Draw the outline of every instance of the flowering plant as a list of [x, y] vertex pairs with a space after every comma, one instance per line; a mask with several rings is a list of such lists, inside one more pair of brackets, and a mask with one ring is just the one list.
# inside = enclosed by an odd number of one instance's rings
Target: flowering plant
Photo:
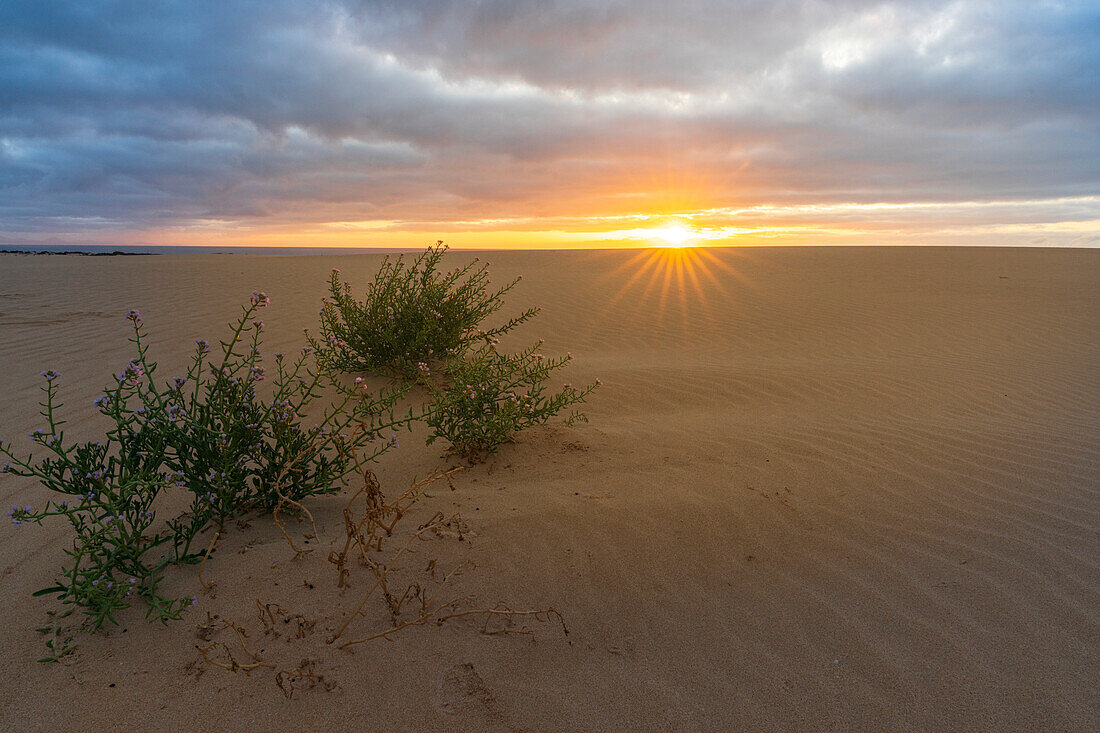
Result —
[[[66, 444], [59, 412], [57, 372], [44, 372], [42, 413], [48, 428], [31, 433], [31, 440], [49, 452], [43, 459], [17, 457], [9, 444], [0, 443], [4, 472], [34, 478], [64, 498], [39, 509], [15, 506], [10, 514], [15, 524], [40, 523], [50, 516], [66, 516], [76, 535], [69, 567], [63, 568], [61, 580], [36, 594], [57, 594], [63, 603], [84, 608], [92, 628], [99, 628], [135, 597], [146, 602], [148, 618], [175, 619], [194, 598], [169, 599], [156, 590], [168, 565], [200, 560], [191, 543], [203, 528], [245, 511], [273, 512], [283, 501], [293, 506], [307, 496], [334, 492], [356, 461], [372, 460], [393, 444], [380, 441], [383, 431], [413, 422], [413, 413], [398, 418], [394, 407], [404, 390], [394, 389], [371, 396], [358, 383], [344, 386], [323, 360], [311, 365], [312, 348], [307, 346], [293, 359], [276, 353], [268, 400], [256, 391], [268, 378], [260, 349], [264, 325], [256, 314], [270, 302], [265, 294], [255, 291], [215, 357], [207, 341], [199, 340], [187, 374], [161, 386], [155, 378], [157, 364], [149, 359], [141, 314], [129, 311], [137, 354], [96, 401], [96, 408], [114, 423], [103, 442]], [[167, 491], [190, 491], [190, 511], [163, 522], [157, 522], [157, 499]], [[304, 427], [304, 413], [326, 388], [334, 390], [337, 398], [322, 411], [313, 427]]]
[[[49, 429], [32, 432], [32, 441], [48, 450], [48, 455], [37, 463], [14, 456], [8, 443], [0, 443], [0, 453], [11, 459], [1, 466], [4, 473], [37, 478], [44, 486], [67, 498], [48, 502], [44, 507], [14, 506], [10, 515], [15, 525], [32, 522], [38, 524], [50, 516], [66, 516], [75, 535], [72, 548], [65, 550], [72, 564], [62, 569], [62, 578], [53, 585], [38, 591], [34, 595], [58, 594], [64, 603], [84, 608], [91, 628], [100, 628], [107, 620], [117, 624], [113, 613], [128, 606], [135, 595], [147, 603], [147, 617], [162, 620], [176, 618], [192, 598], [164, 598], [157, 589], [170, 558], [153, 554], [172, 539], [170, 533], [152, 530], [156, 517], [154, 501], [168, 482], [163, 466], [164, 435], [132, 416], [120, 416], [105, 440], [65, 446], [57, 396], [57, 371], [43, 371], [45, 400], [40, 404]], [[135, 370], [129, 368], [116, 378], [116, 394], [122, 391]]]
[[[512, 439], [516, 433], [534, 425], [544, 423], [570, 405], [582, 403], [600, 384], [600, 379], [580, 389], [567, 384], [557, 393], [548, 389], [547, 383], [552, 372], [565, 366], [573, 356], [548, 358], [539, 351], [542, 345], [541, 341], [516, 354], [501, 354], [491, 343], [470, 351], [450, 365], [447, 380], [440, 385], [429, 385], [434, 404], [426, 419], [433, 431], [426, 440], [430, 444], [440, 437], [449, 442], [455, 451], [473, 461], [481, 459]], [[567, 424], [587, 419], [583, 413], [574, 410], [566, 419]]]
[[329, 294], [323, 301], [320, 313], [320, 334], [310, 342], [327, 362], [344, 371], [360, 371], [416, 377], [431, 361], [452, 358], [478, 340], [492, 341], [533, 317], [539, 310], [533, 307], [495, 328], [483, 331], [480, 324], [503, 306], [503, 296], [519, 282], [519, 277], [494, 290], [488, 275], [488, 264], [476, 259], [465, 266], [449, 272], [441, 272], [438, 268], [448, 248], [438, 241], [409, 264], [401, 256], [385, 259], [367, 290], [364, 301], [354, 299], [350, 283], [342, 281], [338, 270], [333, 270], [328, 284]]

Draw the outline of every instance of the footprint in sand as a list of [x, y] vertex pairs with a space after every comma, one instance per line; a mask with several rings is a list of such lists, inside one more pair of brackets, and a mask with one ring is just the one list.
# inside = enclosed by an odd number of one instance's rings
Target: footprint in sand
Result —
[[494, 722], [503, 723], [504, 718], [495, 695], [470, 662], [455, 665], [448, 669], [440, 681], [435, 704], [442, 712], [452, 715], [475, 713], [481, 713]]

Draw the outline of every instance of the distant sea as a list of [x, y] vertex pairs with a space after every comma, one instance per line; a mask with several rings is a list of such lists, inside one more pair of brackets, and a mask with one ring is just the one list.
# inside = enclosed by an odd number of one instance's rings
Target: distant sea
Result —
[[130, 255], [153, 254], [223, 254], [300, 255], [378, 254], [416, 252], [422, 249], [342, 247], [283, 247], [271, 246], [237, 247], [197, 245], [192, 246], [184, 245], [159, 246], [153, 245], [58, 245], [30, 244], [24, 245], [0, 244], [0, 251], [17, 252], [42, 252], [55, 254], [76, 253], [90, 255], [108, 255], [117, 253]]

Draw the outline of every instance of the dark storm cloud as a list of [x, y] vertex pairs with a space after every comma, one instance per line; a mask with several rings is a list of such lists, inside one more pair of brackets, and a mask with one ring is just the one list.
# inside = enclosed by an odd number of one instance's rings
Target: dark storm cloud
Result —
[[0, 7], [0, 229], [8, 237], [110, 226], [125, 230], [210, 220], [252, 219], [281, 224], [363, 219], [435, 222], [470, 218], [629, 212], [632, 195], [646, 207], [664, 194], [703, 180], [710, 207], [761, 201], [952, 201], [1093, 195], [1100, 180], [1100, 14], [1091, 3], [787, 1], [629, 2], [267, 2], [7, 3]]

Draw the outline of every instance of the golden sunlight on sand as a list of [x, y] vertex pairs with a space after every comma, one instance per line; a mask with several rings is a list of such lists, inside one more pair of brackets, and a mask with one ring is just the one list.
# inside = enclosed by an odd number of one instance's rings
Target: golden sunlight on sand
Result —
[[[507, 351], [543, 338], [547, 355], [574, 354], [565, 380], [603, 383], [583, 408], [591, 421], [566, 428], [559, 419], [521, 434], [485, 463], [467, 467], [409, 511], [410, 526], [430, 526], [433, 514], [462, 516], [461, 535], [425, 533], [407, 567], [470, 568], [453, 579], [453, 596], [520, 609], [555, 608], [568, 628], [524, 618], [505, 635], [465, 617], [343, 649], [325, 641], [351, 619], [363, 634], [392, 622], [383, 607], [355, 610], [369, 583], [341, 588], [329, 555], [342, 547], [350, 491], [309, 503], [314, 522], [283, 521], [304, 552], [296, 554], [268, 517], [227, 523], [209, 563], [181, 568], [164, 581], [165, 594], [197, 598], [182, 620], [154, 626], [132, 607], [107, 634], [84, 634], [63, 664], [33, 664], [44, 652], [40, 625], [53, 600], [30, 595], [54, 578], [71, 544], [70, 529], [58, 521], [1, 530], [0, 650], [12, 669], [0, 707], [0, 729], [119, 730], [148, 711], [203, 731], [222, 719], [241, 730], [370, 728], [392, 730], [1095, 730], [1100, 622], [1100, 418], [1100, 269], [1096, 251], [993, 248], [730, 248], [689, 246], [620, 251], [492, 253], [494, 283], [521, 276], [504, 313], [541, 305], [537, 320], [501, 340]], [[103, 435], [93, 399], [132, 355], [123, 313], [140, 307], [163, 379], [187, 369], [195, 338], [215, 339], [251, 289], [269, 292], [265, 352], [297, 352], [316, 315], [332, 267], [362, 288], [381, 265], [382, 255], [73, 257], [0, 254], [0, 437], [25, 450], [37, 425], [42, 369], [61, 373], [67, 436], [83, 440]], [[419, 424], [374, 466], [387, 497], [396, 498], [412, 479], [457, 466]], [[217, 631], [238, 658], [300, 672], [291, 700], [273, 667], [234, 672], [208, 664], [195, 645], [229, 621], [249, 636]], [[0, 502], [40, 507], [51, 495], [33, 480], [3, 476]], [[276, 629], [257, 608], [285, 615]], [[470, 262], [473, 254], [454, 252], [452, 265]]]
[[737, 250], [723, 250], [724, 257], [709, 248], [692, 246], [686, 243], [642, 250], [625, 258], [620, 256], [621, 263], [613, 269], [609, 277], [618, 279], [622, 283], [613, 289], [604, 310], [608, 311], [624, 300], [658, 298], [653, 316], [656, 325], [660, 325], [668, 313], [673, 302], [678, 306], [674, 311], [682, 316], [687, 313], [686, 306], [690, 303], [710, 314], [715, 302], [725, 303], [731, 300], [730, 283], [735, 283], [742, 287], [751, 287], [751, 283], [741, 274], [731, 260], [745, 259], [746, 255], [739, 253], [733, 258], [729, 253]]

